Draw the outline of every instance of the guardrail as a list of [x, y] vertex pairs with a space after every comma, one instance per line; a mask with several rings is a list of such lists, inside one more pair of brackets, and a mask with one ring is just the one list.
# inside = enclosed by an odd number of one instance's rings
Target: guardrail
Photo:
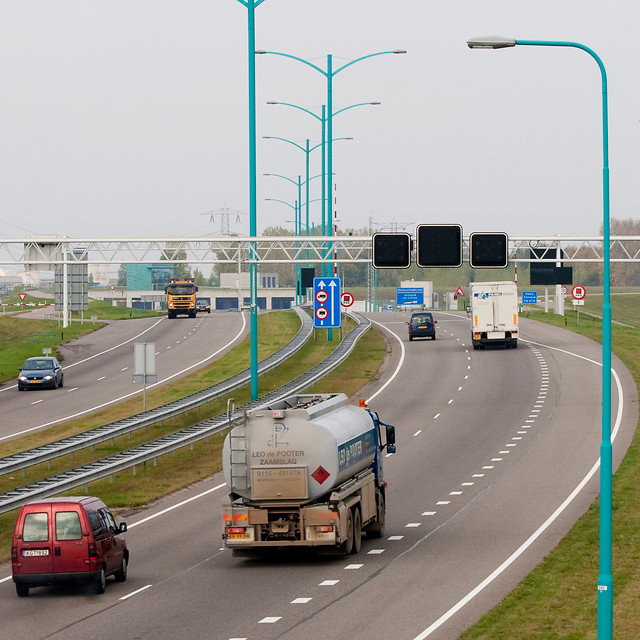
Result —
[[[225, 414], [202, 422], [175, 433], [120, 453], [16, 489], [0, 494], [0, 513], [15, 509], [30, 501], [52, 496], [146, 462], [210, 436], [241, 422], [245, 418], [241, 415], [230, 418]], [[358, 324], [341, 342], [334, 352], [323, 361], [289, 383], [257, 400], [237, 408], [241, 412], [265, 406], [275, 401], [301, 391], [323, 377], [340, 364], [349, 356], [358, 340], [370, 326], [370, 321], [357, 313], [348, 313]]]
[[[33, 465], [49, 461], [57, 457], [75, 452], [176, 416], [213, 400], [241, 386], [250, 380], [250, 369], [246, 369], [222, 382], [181, 399], [160, 407], [50, 443], [0, 459], [0, 475], [21, 470]], [[298, 306], [294, 308], [301, 321], [301, 328], [288, 344], [258, 364], [258, 373], [262, 374], [274, 368], [301, 348], [311, 334], [313, 327], [313, 322], [308, 313]]]

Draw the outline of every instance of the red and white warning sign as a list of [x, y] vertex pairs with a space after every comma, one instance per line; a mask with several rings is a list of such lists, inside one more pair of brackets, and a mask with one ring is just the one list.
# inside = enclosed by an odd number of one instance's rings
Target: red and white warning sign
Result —
[[319, 307], [318, 308], [315, 313], [316, 317], [320, 320], [324, 320], [328, 317], [329, 313], [326, 307]]
[[328, 300], [328, 293], [323, 289], [317, 291], [316, 295], [316, 299], [318, 303], [323, 304]]
[[463, 291], [462, 287], [458, 287], [454, 295], [454, 297], [464, 297], [465, 295], [464, 291]]
[[347, 292], [343, 292], [341, 295], [341, 302], [342, 306], [347, 307], [349, 307], [353, 305], [354, 301], [354, 297], [351, 293]]
[[25, 300], [26, 296], [26, 294], [24, 293], [20, 293], [19, 296], [20, 300], [23, 301]]
[[581, 285], [577, 285], [573, 287], [571, 292], [574, 299], [577, 300], [581, 300], [585, 298], [586, 294], [586, 289]]

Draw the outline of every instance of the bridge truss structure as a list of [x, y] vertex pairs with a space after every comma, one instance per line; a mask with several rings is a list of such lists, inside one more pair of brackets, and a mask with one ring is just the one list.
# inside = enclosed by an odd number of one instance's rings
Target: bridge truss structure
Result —
[[[26, 271], [54, 269], [55, 265], [81, 263], [102, 264], [146, 264], [167, 261], [176, 264], [253, 264], [263, 265], [288, 263], [299, 264], [318, 264], [371, 263], [372, 236], [331, 236], [240, 237], [225, 236], [221, 237], [95, 238], [73, 238], [31, 237], [11, 239], [0, 239], [0, 265], [21, 265]], [[510, 261], [516, 263], [546, 262], [555, 263], [560, 259], [565, 263], [603, 263], [603, 236], [515, 236], [509, 238]], [[640, 263], [640, 236], [610, 236], [611, 263]], [[469, 236], [463, 238], [463, 254], [468, 260], [469, 250]], [[562, 257], [558, 258], [555, 249], [562, 249]], [[534, 256], [529, 249], [536, 249]]]

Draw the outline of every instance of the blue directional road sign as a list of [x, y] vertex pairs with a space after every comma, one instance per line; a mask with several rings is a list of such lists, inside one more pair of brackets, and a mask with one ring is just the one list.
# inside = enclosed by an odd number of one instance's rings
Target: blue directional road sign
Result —
[[537, 291], [522, 291], [522, 304], [537, 304]]
[[424, 304], [424, 288], [396, 288], [396, 294], [397, 298], [396, 303], [398, 306], [411, 305], [420, 305]]
[[341, 302], [340, 298], [341, 290], [341, 280], [337, 277], [316, 277], [313, 281], [314, 307], [314, 328], [339, 328], [341, 325]]

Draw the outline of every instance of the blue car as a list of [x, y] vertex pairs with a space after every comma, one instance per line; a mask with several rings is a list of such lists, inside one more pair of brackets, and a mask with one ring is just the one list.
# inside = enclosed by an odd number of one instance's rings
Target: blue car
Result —
[[18, 376], [18, 390], [21, 391], [32, 388], [52, 388], [63, 387], [63, 373], [61, 365], [55, 357], [48, 356], [28, 358], [23, 365]]
[[415, 338], [422, 337], [429, 337], [434, 341], [436, 338], [436, 334], [435, 325], [437, 321], [433, 319], [432, 313], [426, 312], [417, 312], [412, 314], [410, 321], [408, 323], [408, 334], [410, 342]]

